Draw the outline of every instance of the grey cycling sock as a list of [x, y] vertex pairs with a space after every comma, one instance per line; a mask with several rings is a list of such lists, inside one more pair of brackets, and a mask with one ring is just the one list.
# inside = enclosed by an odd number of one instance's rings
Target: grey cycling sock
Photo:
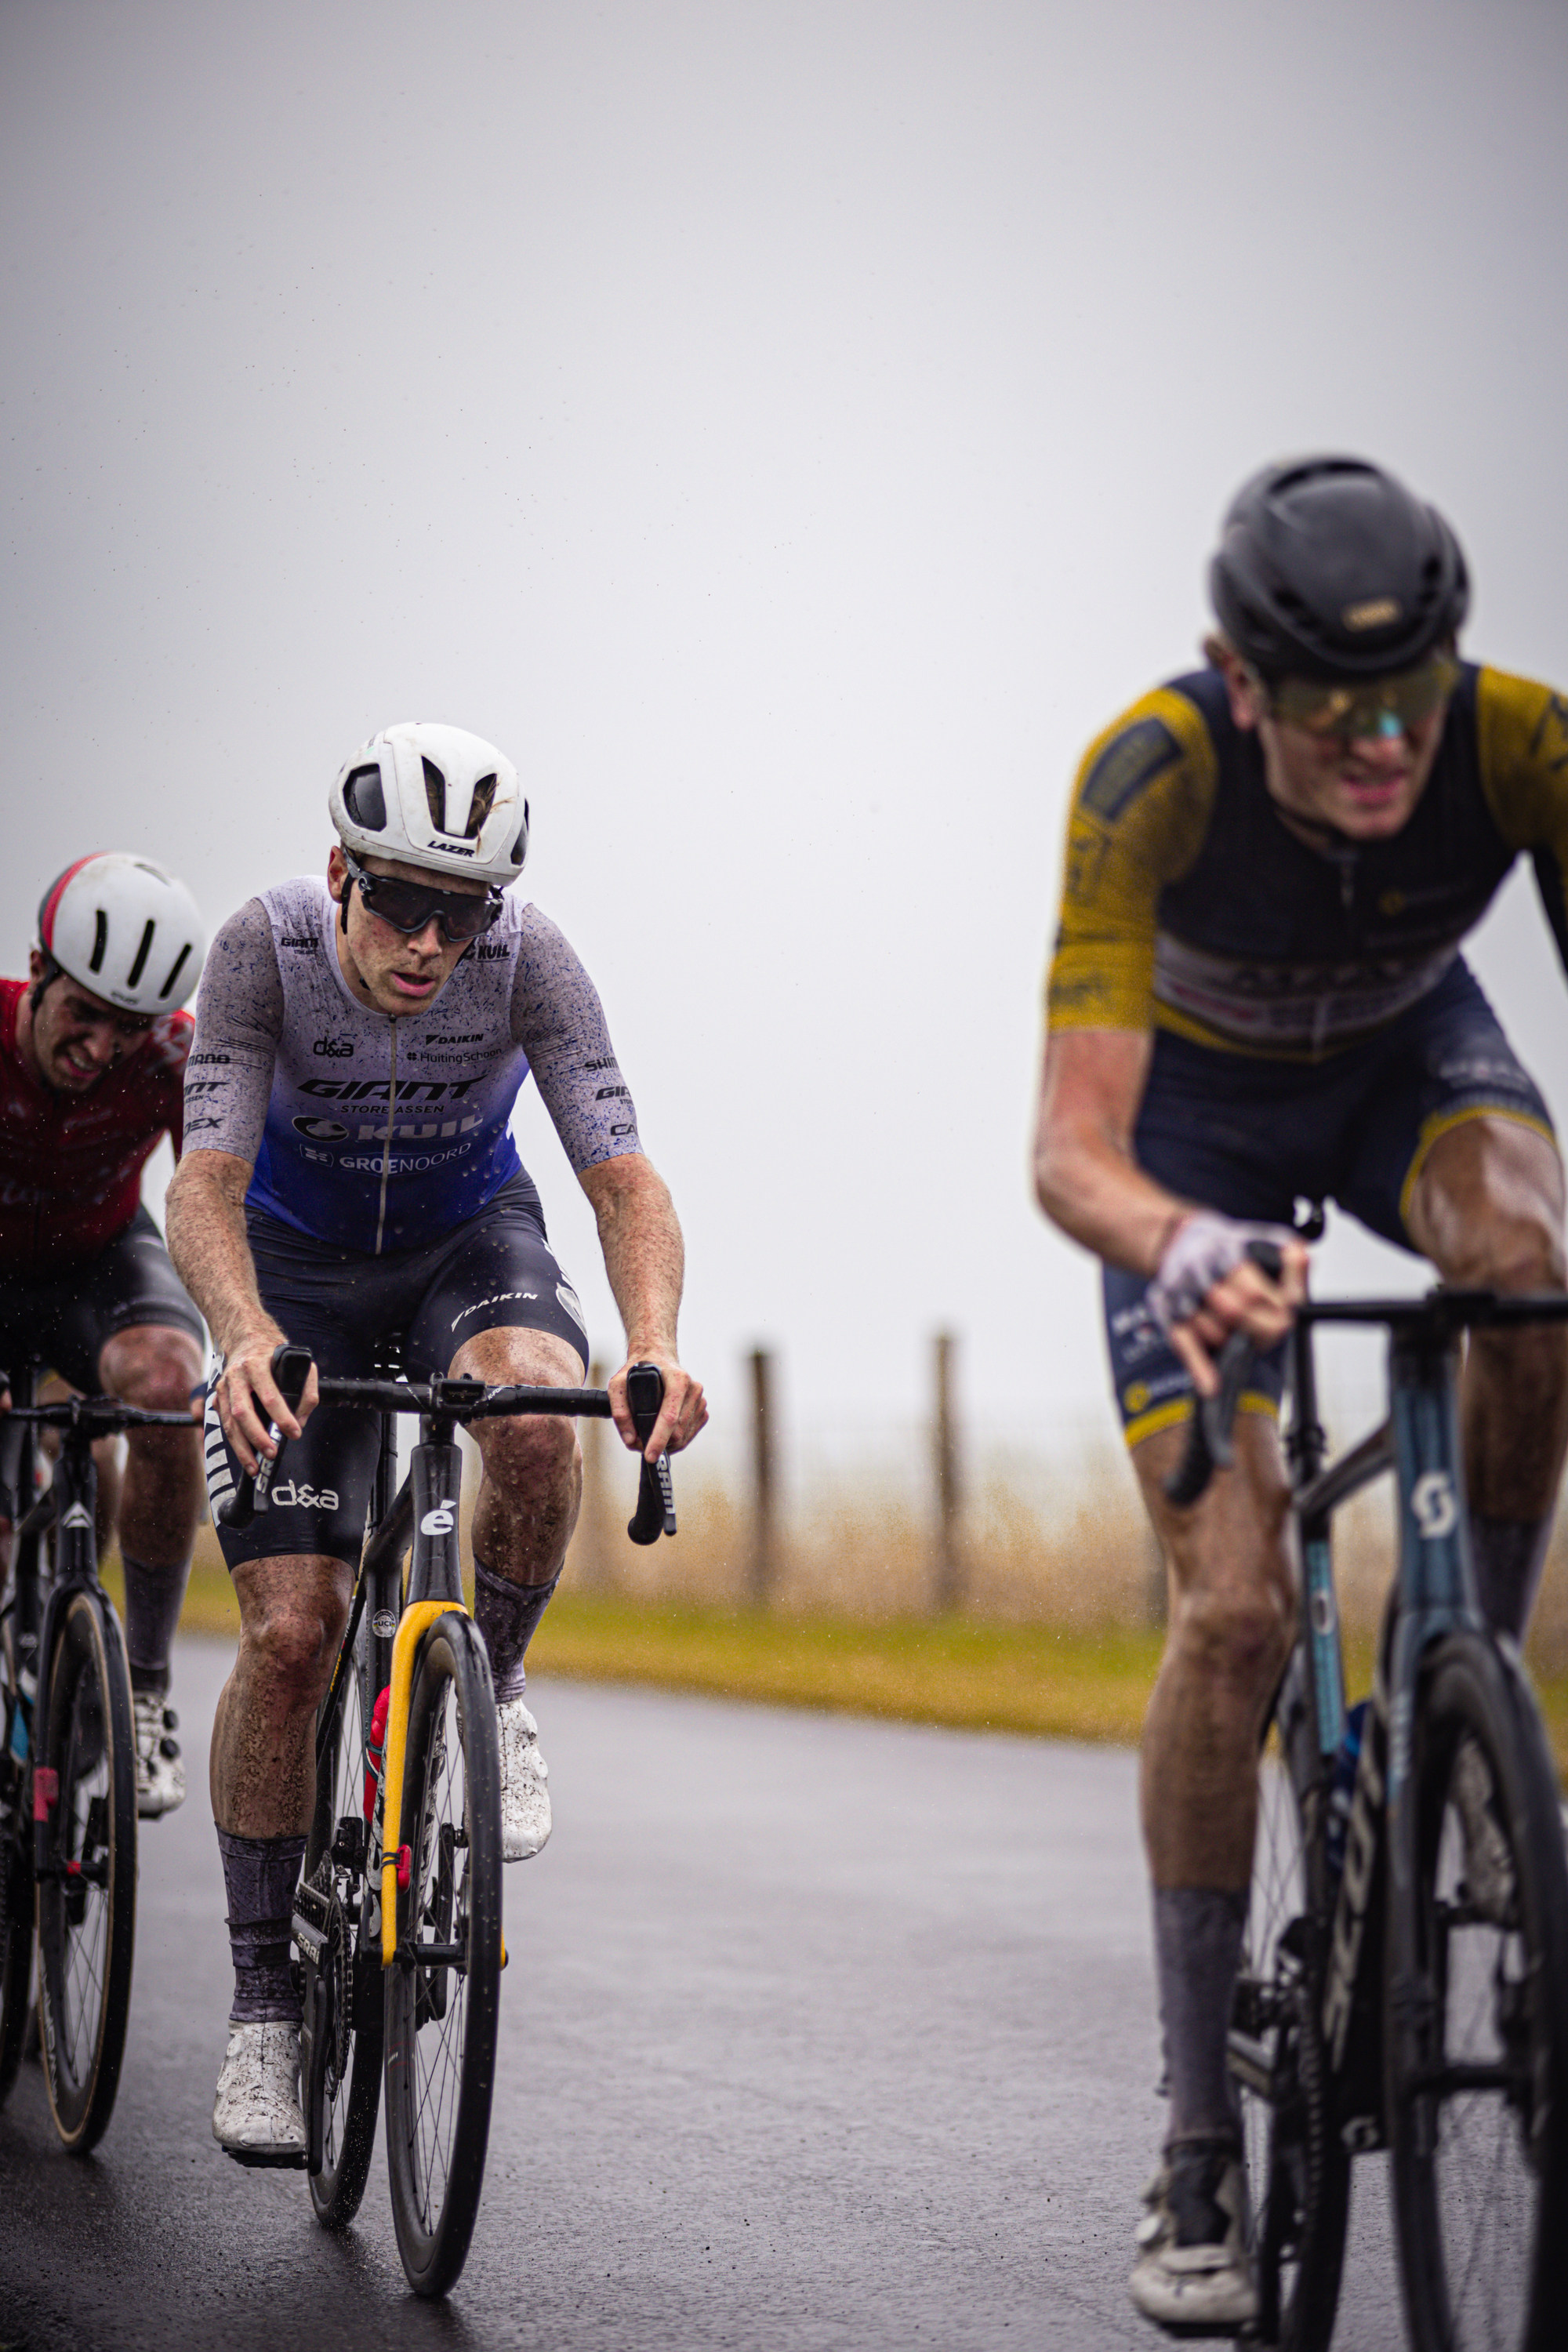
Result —
[[1229, 2014], [1247, 1907], [1247, 1893], [1218, 1889], [1155, 1887], [1153, 1893], [1156, 1967], [1170, 2105], [1166, 2145], [1193, 2140], [1238, 2138], [1239, 2120], [1226, 2055]]
[[290, 1965], [290, 1929], [292, 1900], [306, 1844], [303, 1835], [248, 1839], [219, 1829], [217, 1835], [226, 1879], [229, 1936], [237, 1981], [230, 2022], [300, 2021], [300, 2004]]
[[559, 1580], [559, 1574], [546, 1585], [527, 1586], [514, 1583], [491, 1570], [475, 1557], [476, 1621], [485, 1640], [498, 1704], [522, 1696], [526, 1686], [524, 1658], [527, 1648]]
[[1552, 1517], [1526, 1521], [1471, 1514], [1471, 1534], [1478, 1601], [1489, 1624], [1521, 1643], [1543, 1569], [1552, 1525]]
[[132, 1690], [164, 1696], [169, 1688], [172, 1643], [181, 1612], [191, 1563], [189, 1559], [172, 1567], [151, 1567], [122, 1553], [125, 1591], [125, 1632]]

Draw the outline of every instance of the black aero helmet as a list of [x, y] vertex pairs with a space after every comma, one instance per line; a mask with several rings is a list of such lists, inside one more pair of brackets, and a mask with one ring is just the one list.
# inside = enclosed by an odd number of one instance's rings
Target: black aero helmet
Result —
[[1210, 569], [1210, 593], [1220, 627], [1236, 651], [1270, 680], [1289, 675], [1334, 679], [1369, 677], [1410, 668], [1458, 630], [1468, 604], [1468, 573], [1458, 541], [1443, 519], [1382, 468], [1346, 456], [1317, 456], [1264, 468], [1246, 483], [1230, 504]]

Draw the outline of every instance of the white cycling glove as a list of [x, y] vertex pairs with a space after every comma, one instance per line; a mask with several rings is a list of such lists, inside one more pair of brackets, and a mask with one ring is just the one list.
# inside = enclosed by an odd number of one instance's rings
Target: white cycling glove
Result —
[[1250, 1243], [1262, 1240], [1279, 1245], [1298, 1238], [1289, 1228], [1277, 1224], [1235, 1220], [1213, 1212], [1198, 1212], [1183, 1221], [1165, 1247], [1155, 1279], [1146, 1292], [1146, 1305], [1162, 1329], [1168, 1335], [1173, 1326], [1188, 1321], [1197, 1312], [1209, 1290], [1241, 1262]]

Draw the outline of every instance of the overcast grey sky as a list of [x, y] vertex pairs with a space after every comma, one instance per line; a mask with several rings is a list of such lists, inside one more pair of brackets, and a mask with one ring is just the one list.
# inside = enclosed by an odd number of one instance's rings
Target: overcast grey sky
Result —
[[[1478, 584], [1468, 648], [1512, 668], [1565, 679], [1562, 283], [1568, 15], [1557, 0], [1185, 1], [829, 0], [224, 6], [208, 0], [9, 0], [0, 16], [6, 525], [1, 588], [11, 838], [0, 879], [6, 971], [20, 971], [41, 887], [87, 848], [141, 847], [184, 876], [215, 924], [254, 890], [325, 860], [325, 787], [347, 752], [393, 718], [442, 717], [493, 737], [525, 768], [536, 822], [527, 887], [574, 940], [600, 984], [652, 1153], [675, 1187], [691, 1255], [684, 1351], [727, 1408], [745, 1344], [781, 1345], [793, 1411], [810, 1418], [913, 1404], [937, 1324], [961, 1330], [973, 1410], [1060, 1431], [1106, 1392], [1093, 1272], [1032, 1210], [1025, 1153], [1067, 787], [1080, 747], [1127, 699], [1194, 659], [1207, 551], [1230, 490], [1270, 455], [1339, 444], [1391, 463], [1458, 525]], [[1477, 961], [1560, 1114], [1568, 1118], [1568, 1022], [1532, 887], [1516, 878], [1486, 929]], [[558, 1243], [606, 1343], [616, 1329], [584, 1209], [535, 1101], [521, 1121]], [[1335, 1240], [1319, 1285], [1383, 1278], [1390, 1254]]]

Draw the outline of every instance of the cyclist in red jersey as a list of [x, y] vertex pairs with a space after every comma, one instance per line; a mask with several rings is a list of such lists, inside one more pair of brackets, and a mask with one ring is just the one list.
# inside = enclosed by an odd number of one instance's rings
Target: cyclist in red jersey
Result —
[[[184, 1077], [194, 1023], [180, 1007], [199, 977], [206, 943], [191, 894], [159, 866], [124, 854], [86, 856], [67, 868], [44, 896], [28, 981], [0, 981], [0, 1362], [13, 1370], [37, 1358], [81, 1392], [108, 1392], [143, 1409], [184, 1411], [204, 1369], [205, 1336], [200, 1318], [179, 1282], [140, 1192], [142, 1167], [166, 1131], [181, 1151]], [[202, 1490], [198, 1431], [150, 1430], [131, 1433], [118, 1515], [126, 1592], [126, 1629], [135, 1715], [139, 1811], [153, 1819], [182, 1802], [186, 1786], [168, 1698], [171, 1643], [184, 1598]], [[0, 1577], [8, 1572], [20, 1445], [0, 1443]]]

